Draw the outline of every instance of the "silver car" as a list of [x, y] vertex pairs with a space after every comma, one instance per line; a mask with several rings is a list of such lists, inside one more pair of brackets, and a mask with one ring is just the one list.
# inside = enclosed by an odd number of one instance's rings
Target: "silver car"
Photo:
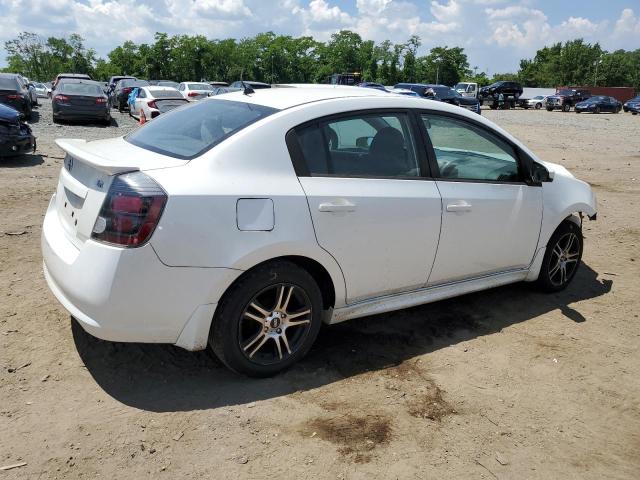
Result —
[[36, 94], [38, 98], [49, 98], [51, 95], [51, 88], [42, 83], [35, 83], [34, 85]]
[[526, 109], [531, 108], [540, 109], [544, 106], [546, 105], [546, 100], [548, 96], [544, 95], [539, 95], [530, 99], [524, 100], [523, 103], [523, 107]]

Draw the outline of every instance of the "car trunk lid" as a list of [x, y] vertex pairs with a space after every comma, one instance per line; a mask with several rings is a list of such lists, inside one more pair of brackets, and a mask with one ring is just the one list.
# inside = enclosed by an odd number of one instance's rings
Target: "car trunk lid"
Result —
[[68, 237], [79, 249], [83, 243], [90, 238], [94, 225], [110, 186], [116, 175], [139, 170], [149, 170], [161, 168], [168, 168], [185, 165], [186, 161], [165, 156], [142, 149], [127, 142], [121, 138], [102, 140], [89, 142], [77, 139], [60, 139], [55, 141], [66, 153], [56, 192], [56, 208], [59, 219]]
[[173, 109], [184, 105], [188, 103], [188, 101], [184, 99], [156, 99], [154, 101], [156, 105], [157, 110], [159, 110], [162, 114]]

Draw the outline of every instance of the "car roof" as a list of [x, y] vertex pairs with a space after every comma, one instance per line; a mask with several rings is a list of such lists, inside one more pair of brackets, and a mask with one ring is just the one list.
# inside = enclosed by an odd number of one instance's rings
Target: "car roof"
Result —
[[73, 78], [90, 79], [90, 77], [88, 74], [68, 73], [61, 73], [56, 76], [59, 78]]
[[0, 77], [3, 78], [17, 78], [21, 76], [19, 74], [11, 73], [0, 73]]
[[398, 97], [398, 95], [375, 89], [365, 88], [360, 88], [351, 86], [315, 85], [297, 84], [280, 84], [268, 89], [260, 89], [246, 96], [242, 89], [241, 90], [224, 94], [224, 98], [231, 100], [239, 101], [261, 105], [282, 110], [304, 104], [337, 98], [389, 96]]

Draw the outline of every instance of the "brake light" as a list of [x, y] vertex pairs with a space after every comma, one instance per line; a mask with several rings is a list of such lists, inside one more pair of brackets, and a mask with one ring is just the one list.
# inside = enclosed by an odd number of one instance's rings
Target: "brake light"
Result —
[[59, 101], [68, 101], [69, 99], [69, 97], [64, 95], [59, 94], [54, 96], [53, 99]]
[[151, 108], [157, 109], [157, 105], [155, 101], [156, 100], [152, 100], [147, 102], [148, 106]]
[[195, 97], [200, 95], [200, 93], [196, 92], [192, 92], [194, 91], [188, 93], [189, 98], [190, 97]]
[[20, 96], [15, 94], [9, 94], [11, 95], [7, 95], [6, 98], [10, 100], [14, 100], [20, 98]]
[[100, 213], [96, 220], [92, 233], [92, 239], [99, 241], [129, 247], [141, 246], [148, 240], [155, 229], [159, 221], [167, 200], [167, 195], [158, 184], [142, 172], [134, 172], [117, 176], [114, 180], [103, 203]]
[[122, 89], [122, 93], [127, 94], [131, 92], [132, 88], [130, 87], [125, 87]]
[[104, 98], [96, 98], [96, 104], [106, 104], [107, 102], [108, 101]]

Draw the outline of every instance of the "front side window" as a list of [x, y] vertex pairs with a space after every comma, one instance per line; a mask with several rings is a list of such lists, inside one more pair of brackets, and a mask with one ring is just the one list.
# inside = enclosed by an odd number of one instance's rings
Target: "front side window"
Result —
[[273, 108], [255, 104], [217, 99], [212, 99], [195, 103], [187, 108], [174, 110], [160, 116], [143, 128], [134, 131], [126, 137], [127, 141], [139, 147], [173, 157], [187, 160], [200, 155], [223, 141], [230, 136], [253, 123], [278, 111]]
[[315, 122], [297, 130], [299, 144], [310, 175], [320, 175], [368, 177], [415, 177], [420, 175], [412, 136], [407, 115], [403, 113], [391, 114], [363, 114], [326, 121]]
[[507, 143], [495, 135], [466, 121], [444, 116], [432, 114], [422, 114], [422, 120], [434, 150], [439, 171], [439, 177], [446, 179], [455, 179], [506, 182], [515, 182], [520, 180], [517, 158], [514, 149]]

